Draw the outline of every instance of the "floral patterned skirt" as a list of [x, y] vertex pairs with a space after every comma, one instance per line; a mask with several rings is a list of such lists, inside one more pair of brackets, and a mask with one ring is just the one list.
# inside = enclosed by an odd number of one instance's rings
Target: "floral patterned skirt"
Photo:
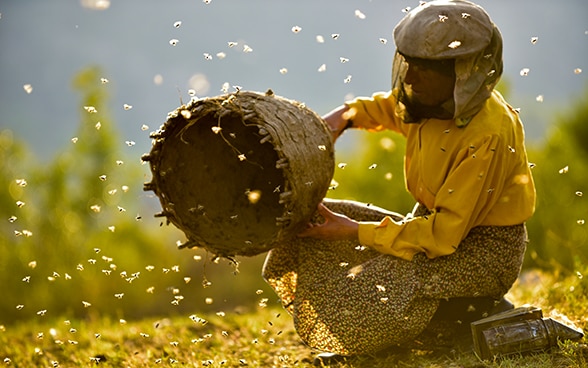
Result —
[[[509, 290], [519, 274], [527, 241], [525, 225], [474, 227], [452, 255], [429, 259], [422, 253], [417, 254], [411, 262], [364, 247], [353, 241], [324, 241], [306, 238], [297, 238], [270, 251], [263, 266], [263, 277], [276, 292], [288, 312], [292, 315], [295, 327], [302, 340], [311, 347], [326, 352], [348, 355], [373, 353], [389, 347], [409, 345], [432, 326], [431, 320], [441, 301], [451, 298], [486, 296], [499, 299]], [[384, 215], [401, 216], [355, 202], [329, 200], [324, 203], [332, 210], [361, 221], [378, 221]]]

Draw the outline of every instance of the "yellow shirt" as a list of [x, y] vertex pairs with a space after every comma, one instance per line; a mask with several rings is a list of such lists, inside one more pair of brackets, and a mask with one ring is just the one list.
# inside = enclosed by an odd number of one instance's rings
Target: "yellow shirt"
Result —
[[531, 217], [535, 208], [535, 189], [524, 145], [524, 130], [517, 113], [506, 102], [498, 92], [494, 91], [483, 107], [465, 127], [457, 127], [454, 120], [424, 119], [419, 123], [408, 124], [403, 122], [394, 114], [396, 98], [391, 92], [374, 94], [371, 98], [358, 98], [346, 104], [355, 112], [352, 118], [354, 126], [374, 131], [389, 129], [400, 133], [407, 138], [404, 170], [407, 189], [417, 201], [432, 211], [432, 215], [410, 218], [403, 222], [397, 222], [388, 217], [379, 222], [361, 222], [359, 226], [359, 242], [382, 252], [409, 260], [417, 253], [424, 251], [429, 258], [452, 254], [472, 228], [478, 226], [503, 226], [521, 224]]

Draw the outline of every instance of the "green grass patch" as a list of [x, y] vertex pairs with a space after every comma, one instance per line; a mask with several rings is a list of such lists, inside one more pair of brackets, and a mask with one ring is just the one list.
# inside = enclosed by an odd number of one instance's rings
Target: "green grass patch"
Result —
[[[225, 312], [177, 315], [166, 317], [127, 321], [109, 317], [87, 317], [82, 319], [50, 318], [41, 317], [24, 322], [0, 327], [0, 358], [5, 366], [24, 367], [87, 367], [91, 366], [110, 367], [151, 367], [155, 366], [188, 367], [310, 367], [317, 352], [304, 345], [297, 336], [290, 316], [277, 305], [266, 306], [262, 303], [254, 308], [238, 308]], [[439, 351], [420, 350], [383, 352], [374, 356], [360, 356], [350, 358], [338, 367], [426, 367], [431, 368], [456, 367], [588, 367], [588, 348], [585, 339], [579, 342], [562, 342], [560, 346], [546, 352], [497, 358], [492, 361], [482, 361], [469, 349], [458, 349]], [[558, 274], [528, 273], [524, 273], [509, 296], [517, 305], [528, 303], [542, 308], [546, 317], [551, 316], [582, 328], [587, 326], [586, 308], [587, 304], [586, 281], [581, 274], [564, 277]]]

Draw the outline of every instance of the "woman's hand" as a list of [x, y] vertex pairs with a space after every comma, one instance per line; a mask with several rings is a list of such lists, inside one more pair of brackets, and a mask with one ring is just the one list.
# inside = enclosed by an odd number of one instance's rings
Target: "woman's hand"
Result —
[[322, 117], [330, 128], [332, 135], [334, 141], [340, 136], [345, 129], [349, 127], [348, 125], [350, 121], [350, 112], [349, 107], [345, 105], [341, 105], [328, 113]]
[[309, 224], [307, 228], [297, 235], [300, 237], [309, 237], [324, 240], [358, 240], [358, 231], [359, 223], [345, 216], [331, 211], [322, 203], [318, 207], [318, 212], [325, 220], [325, 222], [321, 224]]

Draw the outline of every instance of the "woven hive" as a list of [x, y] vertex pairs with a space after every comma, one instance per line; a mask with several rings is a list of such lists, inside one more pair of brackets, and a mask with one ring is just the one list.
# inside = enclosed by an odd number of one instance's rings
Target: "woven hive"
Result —
[[276, 96], [269, 91], [265, 94], [241, 91], [233, 94], [194, 100], [170, 113], [166, 122], [159, 130], [151, 134], [153, 145], [149, 154], [144, 155], [142, 159], [149, 162], [153, 177], [151, 182], [144, 185], [144, 189], [154, 191], [160, 201], [163, 211], [155, 216], [163, 216], [186, 234], [188, 241], [179, 247], [202, 247], [219, 256], [229, 257], [235, 255], [252, 256], [267, 251], [287, 239], [294, 236], [306, 226], [329, 187], [334, 169], [334, 150], [330, 132], [325, 122], [315, 113], [300, 103]]

